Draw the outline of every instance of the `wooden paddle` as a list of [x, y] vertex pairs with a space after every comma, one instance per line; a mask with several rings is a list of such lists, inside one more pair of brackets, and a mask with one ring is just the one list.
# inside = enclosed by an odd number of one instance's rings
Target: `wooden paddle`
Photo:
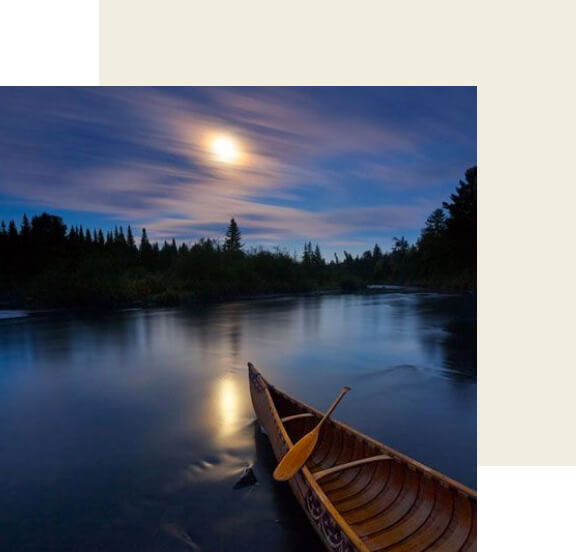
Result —
[[293, 477], [305, 463], [314, 450], [318, 440], [321, 427], [331, 414], [344, 396], [351, 389], [345, 386], [337, 398], [315, 428], [307, 434], [302, 437], [286, 454], [282, 459], [274, 471], [273, 476], [277, 481], [286, 481]]

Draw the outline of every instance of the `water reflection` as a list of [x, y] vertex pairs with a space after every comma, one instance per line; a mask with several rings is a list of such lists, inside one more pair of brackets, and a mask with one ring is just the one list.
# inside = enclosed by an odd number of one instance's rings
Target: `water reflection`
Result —
[[240, 410], [239, 406], [240, 402], [239, 397], [240, 392], [238, 384], [231, 375], [225, 375], [217, 381], [217, 406], [216, 410], [219, 414], [218, 434], [221, 438], [225, 438], [239, 429], [240, 422]]
[[237, 322], [232, 323], [228, 333], [230, 342], [230, 349], [231, 357], [236, 360], [240, 358], [241, 344], [241, 323]]
[[[277, 550], [314, 549], [318, 542], [287, 488], [275, 484], [270, 475], [275, 462], [265, 438], [253, 434], [253, 413], [247, 385], [246, 362], [253, 361], [272, 382], [323, 410], [343, 384], [354, 389], [339, 408], [338, 418], [474, 487], [475, 483], [476, 404], [475, 299], [416, 293], [390, 294], [301, 297], [223, 304], [189, 310], [168, 309], [124, 311], [103, 315], [48, 314], [0, 320], [0, 474], [0, 550], [27, 552], [48, 549], [70, 552], [81, 550], [174, 550]], [[231, 489], [244, 467], [254, 462], [260, 485], [240, 491]]]
[[418, 334], [429, 355], [438, 358], [445, 371], [447, 376], [457, 381], [476, 378], [476, 359], [477, 355], [476, 338], [476, 300], [474, 296], [468, 295], [461, 296], [455, 295], [428, 295], [424, 294], [418, 297], [417, 311], [421, 322], [422, 330]]

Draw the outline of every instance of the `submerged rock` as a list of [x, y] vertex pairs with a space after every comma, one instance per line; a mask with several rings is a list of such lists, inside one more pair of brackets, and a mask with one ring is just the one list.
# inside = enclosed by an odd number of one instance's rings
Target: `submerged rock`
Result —
[[248, 466], [243, 472], [239, 480], [234, 484], [233, 489], [238, 489], [257, 484], [257, 479], [251, 466]]

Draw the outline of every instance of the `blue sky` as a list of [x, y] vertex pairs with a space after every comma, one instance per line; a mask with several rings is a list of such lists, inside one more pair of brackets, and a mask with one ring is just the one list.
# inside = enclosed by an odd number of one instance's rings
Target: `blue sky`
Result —
[[[472, 87], [397, 87], [199, 88], [33, 87], [0, 89], [0, 218], [20, 220], [23, 214], [33, 215], [45, 210], [63, 216], [66, 223], [107, 228], [130, 224], [138, 230], [145, 225], [151, 239], [193, 241], [202, 236], [221, 238], [230, 217], [236, 217], [248, 245], [277, 246], [300, 251], [305, 240], [319, 242], [326, 257], [343, 250], [358, 253], [378, 243], [386, 250], [396, 235], [415, 240], [429, 213], [447, 199], [466, 169], [476, 164], [476, 89]], [[211, 147], [219, 136], [234, 141], [239, 157], [232, 163], [219, 162]]]

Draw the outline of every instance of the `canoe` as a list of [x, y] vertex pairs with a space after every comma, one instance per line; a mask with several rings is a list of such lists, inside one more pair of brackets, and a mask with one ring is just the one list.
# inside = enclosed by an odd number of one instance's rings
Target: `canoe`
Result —
[[[476, 492], [469, 488], [399, 452], [337, 421], [329, 419], [322, 428], [317, 446], [305, 465], [289, 482], [295, 496], [327, 549], [333, 552], [372, 551], [409, 552], [462, 552], [476, 550]], [[323, 413], [284, 393], [268, 383], [256, 368], [249, 362], [250, 393], [255, 412], [262, 428], [268, 437], [278, 462], [294, 444], [320, 421]]]

